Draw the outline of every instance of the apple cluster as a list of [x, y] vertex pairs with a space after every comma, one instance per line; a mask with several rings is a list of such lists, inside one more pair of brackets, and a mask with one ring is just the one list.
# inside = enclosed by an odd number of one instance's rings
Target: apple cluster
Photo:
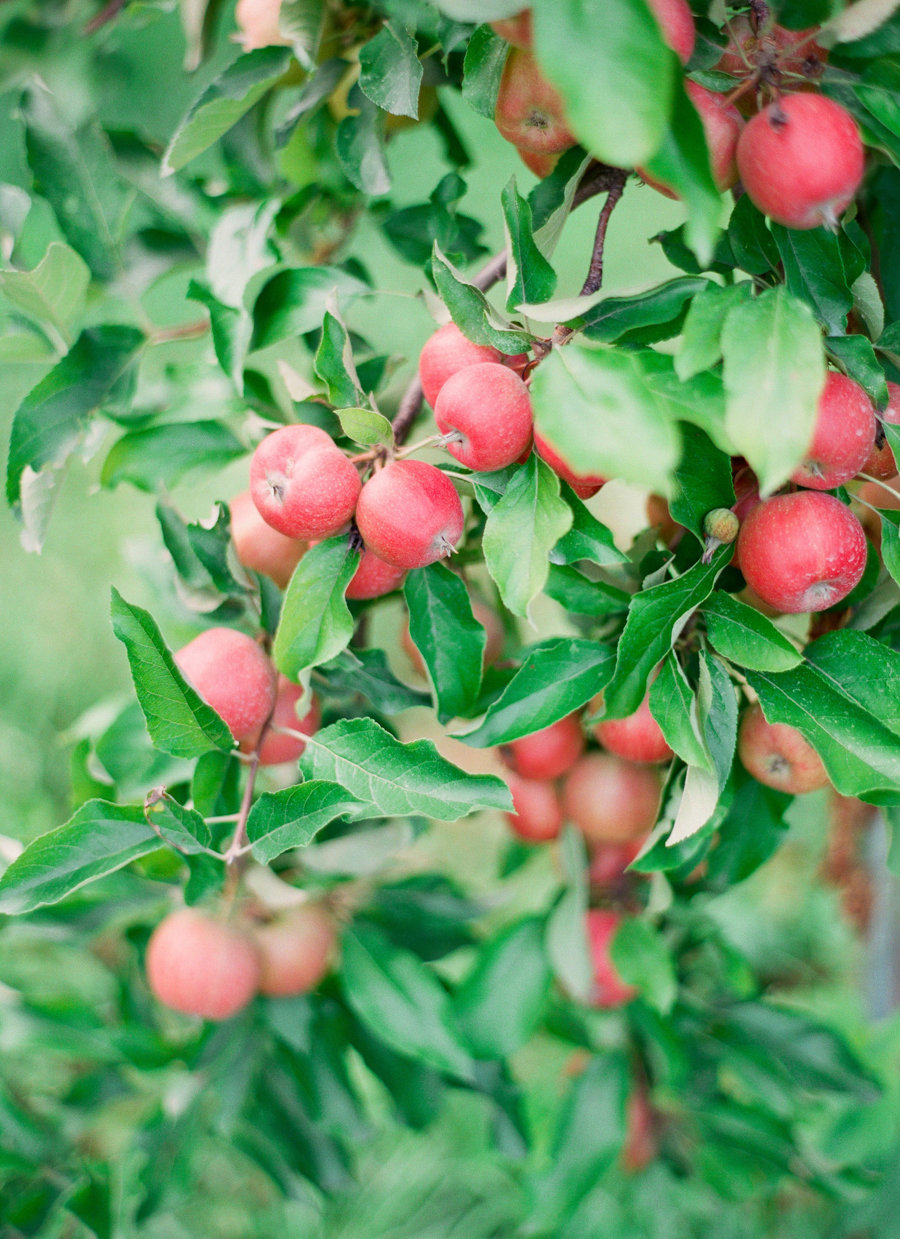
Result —
[[224, 914], [187, 906], [169, 913], [154, 930], [147, 945], [145, 965], [149, 989], [162, 1004], [176, 1011], [214, 1021], [227, 1020], [248, 1006], [257, 993], [273, 998], [302, 994], [316, 987], [328, 971], [337, 946], [337, 926], [333, 915], [321, 902], [308, 901], [263, 921], [230, 919]]

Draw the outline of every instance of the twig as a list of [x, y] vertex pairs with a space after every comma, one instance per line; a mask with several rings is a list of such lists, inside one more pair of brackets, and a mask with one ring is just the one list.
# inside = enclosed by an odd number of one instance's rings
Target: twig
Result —
[[84, 26], [84, 34], [93, 34], [103, 26], [115, 18], [120, 11], [124, 8], [128, 0], [111, 0]]
[[162, 328], [153, 332], [150, 339], [151, 343], [155, 345], [178, 340], [201, 338], [208, 333], [210, 326], [208, 318], [190, 323], [168, 328]]
[[764, 27], [769, 17], [769, 5], [763, 0], [750, 0], [750, 6], [753, 20], [755, 24], [755, 28], [758, 33], [759, 27]]
[[268, 729], [267, 723], [263, 729], [256, 747], [250, 755], [247, 779], [240, 807], [234, 836], [224, 856], [224, 862], [226, 866], [226, 886], [232, 899], [236, 890], [242, 866], [237, 863], [243, 857], [248, 840], [247, 835], [247, 823], [252, 805], [256, 778], [260, 763], [259, 748]]
[[622, 169], [610, 169], [616, 175], [610, 179], [607, 199], [599, 217], [588, 275], [581, 289], [581, 295], [588, 296], [599, 290], [602, 285], [604, 252], [606, 234], [611, 214], [622, 196], [628, 173]]

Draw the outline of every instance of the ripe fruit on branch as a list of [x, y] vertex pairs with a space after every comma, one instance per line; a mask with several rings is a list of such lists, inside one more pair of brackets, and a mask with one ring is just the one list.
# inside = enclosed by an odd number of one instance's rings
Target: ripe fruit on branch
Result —
[[299, 424], [282, 427], [269, 435], [257, 446], [252, 458], [250, 470], [250, 488], [254, 503], [265, 521], [275, 529], [291, 538], [312, 539], [327, 538], [341, 531], [353, 515], [361, 485], [358, 471], [325, 431], [316, 426]]
[[541, 780], [555, 779], [570, 769], [583, 751], [585, 743], [579, 714], [573, 713], [540, 730], [515, 740], [501, 747], [501, 756], [508, 766], [523, 778]]
[[491, 362], [509, 366], [516, 371], [529, 359], [523, 354], [508, 356], [489, 346], [478, 345], [469, 340], [452, 321], [438, 328], [426, 342], [421, 351], [419, 359], [419, 376], [422, 386], [425, 400], [434, 408], [439, 392], [450, 377], [465, 368], [478, 363]]
[[541, 434], [534, 430], [534, 446], [538, 454], [558, 476], [568, 483], [580, 498], [587, 499], [597, 493], [607, 480], [597, 475], [577, 473]]
[[[880, 448], [873, 445], [872, 449], [860, 471], [882, 480], [890, 478], [897, 473], [897, 465], [890, 445], [885, 441]], [[885, 424], [900, 426], [900, 384], [887, 380], [889, 402], [885, 410], [878, 415]]]
[[831, 490], [851, 479], [860, 471], [872, 449], [876, 430], [875, 412], [869, 397], [860, 385], [841, 373], [829, 371], [818, 403], [815, 427], [806, 459], [792, 475], [792, 480], [799, 485], [818, 490]]
[[786, 75], [813, 79], [820, 76], [828, 54], [826, 49], [810, 39], [819, 27], [812, 27], [802, 30], [791, 30], [776, 24], [754, 31], [748, 17], [741, 15], [731, 19], [728, 27], [731, 36], [728, 46], [715, 67], [738, 78], [746, 78], [759, 71], [761, 79], [771, 80], [777, 72], [780, 78]]
[[260, 977], [260, 960], [253, 942], [246, 933], [195, 908], [183, 908], [169, 914], [155, 929], [148, 943], [145, 965], [149, 988], [159, 1001], [177, 1011], [211, 1020], [226, 1020], [248, 1005], [256, 992]]
[[317, 986], [327, 972], [337, 943], [337, 931], [334, 918], [321, 903], [310, 902], [296, 907], [271, 922], [254, 928], [253, 936], [260, 962], [259, 992], [268, 996], [288, 996], [308, 992]]
[[835, 497], [818, 491], [807, 490], [773, 497], [758, 504], [743, 521], [738, 540], [741, 568], [747, 583], [763, 602], [785, 613], [819, 612], [837, 604], [858, 584], [865, 568], [867, 552], [865, 535], [859, 521], [848, 508]]
[[289, 45], [292, 41], [282, 34], [279, 27], [281, 0], [238, 0], [235, 9], [235, 18], [239, 31], [238, 39], [245, 52], [272, 45]]
[[581, 757], [570, 770], [563, 786], [563, 806], [565, 818], [578, 828], [590, 843], [625, 844], [644, 837], [656, 822], [659, 806], [661, 787], [657, 773], [648, 766], [631, 763], [611, 753], [592, 752]]
[[810, 229], [822, 225], [833, 227], [861, 184], [864, 167], [864, 151], [858, 128], [849, 113], [832, 99], [816, 94], [793, 94], [767, 106], [749, 121], [740, 136], [737, 149], [738, 171], [747, 194], [758, 208], [776, 222], [795, 229]]
[[757, 702], [746, 711], [741, 722], [738, 739], [738, 755], [746, 770], [761, 783], [791, 795], [801, 794], [827, 786], [829, 779], [819, 755], [798, 730], [790, 725], [778, 723], [772, 724], [766, 721], [761, 707]]
[[553, 781], [544, 779], [526, 779], [512, 771], [505, 777], [513, 797], [514, 812], [504, 814], [511, 828], [519, 837], [530, 842], [544, 842], [556, 838], [562, 826], [562, 810], [558, 791]]
[[637, 858], [643, 848], [644, 840], [639, 839], [626, 844], [599, 844], [591, 847], [588, 871], [588, 879], [591, 886], [604, 887], [614, 886], [623, 880], [630, 864]]
[[532, 21], [531, 9], [525, 9], [514, 17], [493, 21], [489, 23], [494, 32], [513, 46], [527, 50], [531, 48], [533, 40]]
[[184, 676], [204, 701], [221, 716], [238, 745], [253, 746], [273, 709], [276, 697], [277, 675], [274, 667], [259, 645], [248, 635], [226, 627], [214, 627], [200, 634], [175, 654], [175, 661]]
[[461, 502], [450, 479], [434, 466], [418, 460], [404, 459], [388, 463], [365, 483], [360, 494], [356, 514], [357, 525], [366, 545], [383, 560], [397, 568], [412, 569], [425, 566], [450, 554], [462, 535], [464, 522]]
[[308, 544], [304, 541], [288, 537], [279, 532], [266, 522], [260, 514], [249, 491], [244, 491], [234, 497], [229, 504], [232, 540], [238, 560], [246, 568], [270, 577], [281, 589], [285, 589], [298, 563], [308, 548]]
[[[667, 761], [673, 756], [673, 751], [668, 744], [658, 723], [651, 713], [648, 694], [644, 698], [637, 711], [625, 718], [602, 720], [593, 726], [593, 733], [598, 742], [608, 751], [628, 761], [639, 763], [655, 763]], [[602, 706], [602, 695], [591, 701], [590, 710], [597, 710]]]
[[648, 6], [651, 10], [660, 28], [663, 40], [676, 54], [683, 64], [687, 64], [692, 55], [696, 38], [696, 29], [692, 12], [686, 0], [647, 0]]
[[538, 178], [543, 179], [551, 174], [561, 157], [561, 153], [543, 154], [516, 148], [519, 155], [526, 167], [535, 174]]
[[469, 366], [452, 375], [444, 384], [434, 406], [435, 421], [441, 433], [459, 432], [463, 441], [447, 443], [447, 451], [472, 470], [489, 471], [503, 468], [513, 463], [527, 450], [532, 438], [533, 414], [528, 390], [522, 379], [506, 366], [489, 361]]
[[616, 1008], [629, 1002], [637, 993], [635, 988], [625, 984], [612, 961], [610, 950], [611, 943], [623, 919], [620, 913], [612, 910], [593, 908], [586, 913], [586, 926], [594, 976], [590, 1005], [599, 1008]]
[[383, 596], [398, 588], [405, 578], [406, 570], [387, 563], [366, 547], [363, 551], [358, 567], [346, 590], [345, 597], [351, 600], [365, 600]]
[[562, 152], [577, 143], [569, 128], [565, 117], [563, 100], [555, 88], [547, 81], [530, 51], [514, 48], [508, 55], [501, 80], [495, 107], [495, 122], [501, 135], [519, 149], [544, 155]]
[[271, 716], [269, 728], [259, 748], [259, 763], [265, 766], [297, 761], [307, 746], [305, 741], [296, 737], [278, 733], [272, 728], [281, 727], [311, 735], [318, 729], [322, 714], [317, 700], [311, 693], [307, 699], [306, 707], [302, 715], [298, 714], [297, 706], [304, 697], [304, 691], [300, 685], [293, 682], [283, 675], [279, 675], [275, 705]]
[[[710, 165], [715, 185], [722, 192], [733, 187], [738, 182], [738, 172], [736, 158], [737, 144], [745, 122], [735, 106], [726, 102], [725, 97], [709, 90], [690, 80], [685, 80], [685, 89], [701, 120], [710, 157]], [[647, 184], [670, 198], [676, 198], [677, 194], [663, 182], [647, 173], [644, 169], [638, 167], [637, 172]]]

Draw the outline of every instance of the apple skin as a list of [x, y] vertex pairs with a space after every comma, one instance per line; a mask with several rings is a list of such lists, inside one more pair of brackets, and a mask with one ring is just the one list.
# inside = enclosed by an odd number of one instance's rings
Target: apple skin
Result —
[[265, 521], [275, 529], [291, 538], [311, 540], [327, 538], [340, 532], [353, 516], [361, 485], [358, 471], [325, 431], [313, 425], [296, 424], [280, 428], [269, 435], [258, 445], [252, 457], [250, 471], [250, 491], [258, 510]]
[[391, 593], [401, 585], [406, 575], [406, 570], [387, 563], [366, 547], [363, 550], [358, 567], [345, 592], [346, 598], [352, 600], [368, 600]]
[[274, 709], [271, 716], [270, 725], [259, 747], [259, 763], [265, 766], [297, 761], [306, 747], [305, 741], [273, 731], [271, 727], [284, 727], [310, 735], [315, 733], [321, 723], [321, 710], [317, 699], [311, 695], [308, 707], [301, 717], [297, 711], [297, 705], [304, 696], [303, 688], [283, 675], [279, 675]]
[[426, 342], [421, 351], [419, 359], [419, 375], [425, 399], [433, 409], [441, 389], [448, 379], [459, 371], [474, 364], [491, 362], [511, 367], [515, 371], [519, 372], [528, 361], [527, 354], [505, 355], [493, 347], [479, 345], [469, 340], [452, 321], [438, 328]]
[[756, 703], [746, 710], [740, 724], [737, 749], [740, 760], [749, 773], [761, 783], [791, 795], [806, 793], [827, 786], [830, 781], [820, 757], [798, 729], [786, 724], [767, 722], [760, 705]]
[[626, 844], [598, 844], [591, 848], [588, 872], [588, 879], [591, 886], [602, 887], [615, 886], [623, 880], [630, 864], [635, 860], [642, 850], [645, 840], [641, 838]]
[[517, 148], [517, 152], [527, 168], [535, 174], [539, 179], [543, 179], [550, 175], [561, 157], [561, 153], [543, 154]]
[[764, 108], [748, 122], [741, 134], [737, 149], [738, 169], [743, 186], [756, 207], [774, 221], [795, 229], [810, 229], [822, 225], [833, 226], [860, 186], [864, 169], [864, 151], [859, 131], [850, 113], [829, 98], [816, 94], [791, 94]]
[[500, 748], [500, 754], [505, 763], [515, 772], [523, 778], [538, 780], [552, 780], [567, 772], [577, 760], [584, 750], [585, 740], [578, 713], [573, 713], [540, 730], [510, 742]]
[[536, 843], [550, 841], [558, 836], [563, 821], [559, 793], [553, 780], [525, 779], [511, 770], [506, 777], [513, 798], [514, 812], [504, 815], [512, 831], [525, 841]]
[[[805, 76], [811, 81], [797, 85], [792, 82], [791, 90], [806, 90], [812, 87], [814, 79], [820, 76], [828, 55], [827, 50], [815, 42], [805, 41], [819, 29], [815, 26], [802, 30], [790, 30], [775, 23], [757, 34], [746, 16], [740, 15], [731, 19], [729, 26], [732, 36], [725, 51], [714, 68], [743, 80], [761, 68], [769, 73], [773, 69], [780, 73]], [[739, 106], [748, 116], [757, 110], [755, 96], [751, 91], [739, 99]], [[798, 53], [790, 54], [790, 48], [803, 44]]]
[[[758, 480], [754, 472], [748, 466], [744, 465], [737, 469], [734, 475], [734, 486], [736, 501], [732, 510], [742, 525], [748, 514], [761, 502]], [[739, 538], [734, 544], [731, 566], [740, 569]]]
[[[734, 105], [726, 103], [724, 97], [713, 92], [686, 78], [684, 83], [686, 91], [700, 118], [709, 152], [713, 181], [721, 193], [737, 185], [738, 173], [736, 158], [737, 144], [744, 125], [743, 117]], [[636, 168], [637, 172], [646, 183], [667, 197], [674, 199], [678, 197], [674, 190], [642, 168]]]
[[267, 576], [283, 590], [287, 585], [298, 563], [308, 548], [308, 542], [288, 537], [274, 529], [261, 516], [248, 490], [236, 495], [229, 503], [231, 523], [231, 537], [238, 560], [246, 568]]
[[[601, 720], [592, 727], [594, 736], [604, 749], [630, 762], [653, 764], [670, 760], [674, 754], [667, 742], [657, 721], [651, 713], [648, 694], [644, 698], [637, 711], [625, 718]], [[591, 702], [590, 709], [596, 711], [602, 707], [602, 694]]]
[[838, 603], [852, 591], [863, 575], [867, 554], [866, 539], [860, 522], [846, 506], [833, 496], [819, 491], [805, 490], [773, 497], [758, 504], [743, 521], [737, 542], [742, 572], [748, 585], [763, 602], [783, 613], [802, 613], [822, 611]]
[[623, 1006], [636, 996], [637, 990], [623, 982], [611, 959], [610, 945], [623, 919], [621, 914], [613, 910], [593, 908], [586, 913], [586, 927], [594, 975], [594, 981], [590, 1002], [591, 1006], [604, 1009], [613, 1009]]
[[269, 923], [255, 927], [252, 935], [259, 956], [261, 971], [258, 989], [261, 994], [274, 997], [290, 996], [308, 992], [316, 987], [328, 971], [336, 947], [338, 936], [334, 918], [321, 903], [310, 902], [296, 907]]
[[658, 815], [661, 787], [657, 772], [649, 766], [628, 762], [611, 753], [591, 752], [579, 758], [569, 771], [563, 786], [563, 815], [576, 826], [591, 844], [626, 844], [645, 837], [655, 823]]
[[170, 913], [155, 929], [148, 943], [145, 964], [147, 981], [151, 991], [160, 1002], [177, 1011], [215, 1021], [227, 1020], [247, 1006], [256, 993], [260, 977], [260, 959], [251, 938], [244, 932], [195, 908], [183, 908]]
[[528, 447], [532, 440], [533, 413], [528, 389], [522, 379], [507, 366], [490, 362], [482, 362], [459, 370], [444, 383], [434, 406], [435, 422], [443, 435], [457, 430], [463, 437], [462, 442], [447, 443], [446, 450], [463, 464], [476, 471], [490, 471], [503, 468], [515, 462]]
[[596, 494], [607, 480], [599, 475], [581, 474], [575, 472], [544, 436], [535, 430], [533, 436], [535, 449], [543, 461], [561, 478], [568, 483], [580, 498], [587, 499]]
[[838, 372], [829, 371], [818, 403], [816, 423], [806, 459], [790, 477], [799, 485], [818, 490], [831, 490], [853, 478], [863, 467], [872, 449], [876, 431], [876, 421], [874, 408], [866, 392], [857, 382]]
[[575, 145], [576, 141], [566, 122], [562, 97], [544, 76], [533, 54], [527, 50], [513, 48], [507, 58], [497, 96], [494, 119], [500, 134], [518, 149], [544, 155], [559, 153]]
[[281, 34], [279, 23], [281, 0], [237, 0], [235, 11], [235, 19], [239, 30], [238, 39], [245, 52], [272, 45], [290, 45], [291, 40]]
[[375, 473], [363, 486], [356, 510], [357, 525], [367, 547], [390, 565], [407, 570], [425, 566], [449, 555], [462, 535], [464, 522], [461, 501], [450, 479], [433, 465], [414, 459], [392, 461]]
[[494, 32], [513, 46], [530, 51], [533, 41], [532, 18], [531, 9], [525, 9], [514, 17], [493, 21], [489, 23]]
[[213, 627], [200, 634], [176, 653], [174, 659], [182, 674], [206, 703], [224, 720], [236, 742], [242, 746], [255, 744], [262, 728], [274, 708], [276, 698], [277, 674], [274, 667], [260, 646], [248, 635], [226, 627]]
[[683, 64], [687, 64], [693, 53], [696, 37], [696, 29], [692, 12], [686, 0], [646, 0], [660, 28], [664, 42], [674, 51]]
[[[886, 441], [880, 449], [873, 445], [869, 455], [860, 471], [882, 480], [886, 480], [897, 474], [897, 465], [891, 448]], [[900, 384], [887, 380], [889, 399], [887, 407], [878, 415], [884, 423], [894, 426], [900, 426]]]

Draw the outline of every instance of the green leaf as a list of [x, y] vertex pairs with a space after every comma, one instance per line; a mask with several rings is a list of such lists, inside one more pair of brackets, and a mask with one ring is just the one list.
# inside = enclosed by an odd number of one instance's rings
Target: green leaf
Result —
[[610, 944], [610, 952], [613, 963], [624, 982], [637, 988], [642, 998], [663, 1015], [670, 1013], [676, 997], [678, 985], [674, 961], [671, 953], [660, 932], [645, 919], [633, 916], [623, 918]]
[[25, 913], [39, 907], [57, 902], [81, 887], [121, 868], [136, 859], [159, 849], [161, 840], [147, 825], [142, 808], [113, 804], [93, 799], [86, 804], [64, 825], [34, 840], [6, 870], [0, 879], [0, 912], [11, 915]]
[[684, 773], [682, 791], [672, 828], [666, 840], [666, 847], [671, 848], [683, 844], [712, 823], [719, 801], [719, 788], [716, 776], [706, 766], [688, 765]]
[[391, 114], [418, 118], [418, 101], [423, 68], [418, 58], [416, 42], [407, 29], [392, 21], [387, 21], [373, 38], [360, 49], [359, 56], [360, 66], [359, 87], [374, 104]]
[[196, 280], [191, 280], [187, 292], [187, 297], [205, 306], [209, 313], [213, 344], [217, 360], [222, 370], [231, 381], [240, 396], [244, 390], [244, 367], [253, 332], [253, 321], [250, 314], [243, 306], [233, 307], [220, 302], [204, 284]]
[[164, 791], [157, 790], [148, 794], [145, 803], [145, 818], [148, 824], [160, 838], [180, 852], [193, 855], [202, 853], [211, 847], [212, 839], [204, 817], [196, 811], [185, 807]]
[[568, 566], [551, 564], [549, 575], [543, 591], [571, 613], [580, 615], [599, 616], [627, 610], [631, 597], [629, 593], [602, 580], [591, 580], [576, 569]]
[[261, 864], [267, 864], [288, 850], [307, 847], [319, 831], [336, 819], [359, 810], [360, 801], [338, 784], [314, 779], [274, 793], [263, 793], [254, 803], [247, 821], [247, 835], [251, 844], [254, 858]]
[[841, 335], [845, 332], [847, 315], [853, 304], [853, 297], [845, 270], [838, 235], [821, 228], [806, 230], [789, 229], [773, 222], [771, 230], [784, 266], [786, 286], [791, 293], [808, 304], [819, 322], [829, 334]]
[[391, 179], [384, 152], [384, 115], [363, 93], [358, 86], [354, 86], [348, 98], [348, 106], [355, 111], [340, 120], [335, 144], [339, 162], [345, 174], [354, 186], [365, 194], [374, 197], [387, 194], [391, 187]]
[[705, 515], [714, 508], [730, 508], [735, 501], [730, 455], [714, 445], [706, 433], [694, 425], [685, 424], [681, 426], [682, 444], [682, 455], [675, 473], [677, 490], [669, 505], [672, 517], [695, 534], [701, 543], [705, 541], [703, 523]]
[[288, 70], [292, 56], [290, 49], [274, 46], [257, 49], [240, 56], [216, 79], [207, 87], [179, 124], [163, 157], [161, 170], [162, 176], [168, 176], [183, 167], [216, 142], [238, 122]]
[[709, 597], [719, 574], [730, 558], [731, 547], [719, 547], [709, 564], [699, 562], [678, 578], [644, 590], [633, 599], [624, 631], [620, 639], [614, 676], [604, 691], [605, 718], [624, 717], [636, 711], [641, 703], [653, 670], [669, 651], [693, 611]]
[[422, 655], [435, 693], [439, 720], [444, 723], [455, 717], [468, 713], [480, 693], [486, 636], [484, 628], [474, 617], [468, 592], [462, 579], [444, 564], [439, 562], [407, 574], [404, 593], [409, 613], [409, 630], [413, 643]]
[[517, 192], [515, 177], [503, 189], [501, 196], [509, 257], [507, 264], [507, 310], [512, 312], [523, 302], [543, 302], [553, 296], [557, 281], [556, 273], [535, 243], [530, 203]]
[[448, 260], [435, 242], [432, 264], [432, 272], [438, 292], [448, 309], [453, 320], [467, 338], [477, 344], [491, 346], [506, 354], [515, 354], [531, 349], [532, 338], [528, 333], [512, 330], [507, 322], [493, 307], [483, 292], [465, 279]]
[[278, 16], [279, 29], [285, 37], [290, 38], [294, 53], [301, 64], [308, 72], [314, 72], [316, 65], [316, 58], [326, 18], [326, 8], [324, 0], [281, 0]]
[[231, 461], [246, 454], [246, 447], [224, 424], [214, 421], [199, 421], [164, 424], [126, 433], [113, 444], [103, 464], [100, 480], [104, 486], [112, 488], [124, 481], [130, 482], [140, 489], [151, 492], [168, 489], [184, 477], [196, 470], [218, 471]]
[[900, 698], [896, 692], [900, 681], [900, 651], [887, 646], [864, 633], [848, 629], [835, 631], [820, 638], [806, 649], [806, 657], [818, 670], [840, 687], [840, 691], [855, 700], [893, 732], [900, 735]]
[[68, 121], [73, 109], [37, 82], [24, 93], [21, 108], [28, 164], [36, 185], [52, 207], [64, 237], [99, 279], [111, 279], [121, 264], [121, 228], [123, 217], [131, 201], [131, 192], [117, 173], [108, 141], [97, 123], [89, 122], [74, 128]]
[[683, 326], [681, 347], [675, 358], [675, 370], [681, 381], [686, 381], [715, 365], [722, 355], [721, 340], [722, 328], [728, 312], [735, 306], [749, 300], [753, 287], [748, 281], [724, 287], [705, 281], [705, 286], [691, 301]]
[[234, 741], [225, 723], [184, 680], [152, 617], [144, 609], [130, 605], [113, 588], [111, 608], [114, 633], [126, 648], [136, 693], [154, 746], [164, 752], [180, 757], [196, 757], [212, 749], [230, 750]]
[[462, 982], [454, 998], [456, 1021], [474, 1055], [486, 1059], [501, 1058], [513, 1053], [526, 1043], [540, 1021], [550, 989], [551, 972], [543, 947], [543, 924], [535, 917], [511, 924], [483, 945], [475, 965]]
[[310, 548], [300, 561], [288, 586], [273, 647], [273, 657], [278, 669], [296, 682], [305, 670], [331, 660], [345, 648], [353, 635], [354, 621], [346, 602], [345, 591], [358, 566], [358, 558], [345, 535], [325, 540]]
[[449, 997], [433, 973], [413, 953], [394, 948], [387, 938], [371, 927], [346, 933], [343, 938], [340, 983], [347, 1003], [370, 1033], [397, 1052], [463, 1079], [471, 1078], [473, 1065], [454, 1028]]
[[738, 726], [738, 704], [736, 688], [725, 664], [719, 659], [702, 650], [700, 658], [698, 702], [700, 725], [708, 750], [712, 757], [718, 781], [718, 791], [722, 792], [730, 776], [736, 747]]
[[81, 445], [91, 419], [129, 375], [144, 342], [144, 335], [136, 329], [124, 326], [103, 326], [83, 331], [69, 352], [29, 393], [16, 410], [11, 433], [7, 479], [7, 497], [11, 505], [17, 505], [22, 497], [21, 482], [24, 469], [37, 472], [48, 466], [59, 466]]
[[559, 853], [566, 881], [566, 889], [547, 921], [546, 942], [547, 955], [555, 976], [565, 991], [579, 1002], [588, 1002], [594, 985], [594, 973], [585, 921], [589, 899], [587, 850], [584, 836], [573, 826], [565, 825], [561, 835]]
[[261, 349], [285, 339], [310, 332], [320, 327], [333, 297], [337, 297], [339, 305], [368, 291], [368, 285], [337, 267], [304, 267], [281, 271], [266, 283], [256, 299], [253, 311], [253, 328], [252, 349]]
[[349, 334], [344, 324], [330, 310], [325, 313], [322, 326], [322, 338], [315, 355], [314, 366], [316, 374], [325, 384], [328, 401], [335, 406], [341, 407], [360, 405], [363, 396], [356, 370]]
[[482, 542], [486, 566], [499, 591], [504, 604], [514, 615], [527, 616], [532, 601], [542, 591], [549, 569], [549, 554], [556, 543], [572, 524], [572, 512], [559, 495], [559, 478], [533, 451], [526, 463], [515, 472], [502, 498], [492, 507], [487, 516]]
[[882, 408], [888, 403], [889, 395], [883, 369], [879, 363], [873, 345], [865, 336], [860, 335], [828, 336], [825, 342], [826, 350], [846, 372], [848, 376], [864, 387], [876, 407]]
[[671, 652], [662, 662], [659, 673], [649, 688], [649, 700], [651, 713], [658, 723], [668, 744], [686, 764], [711, 771], [712, 763], [700, 730], [696, 696], [675, 653]]
[[738, 790], [734, 800], [718, 830], [718, 844], [708, 853], [708, 881], [725, 883], [730, 886], [745, 879], [770, 857], [783, 840], [788, 828], [784, 815], [793, 798], [765, 786], [748, 776]]
[[567, 483], [561, 482], [560, 493], [572, 512], [572, 526], [555, 545], [551, 554], [552, 560], [570, 564], [586, 560], [602, 567], [627, 562], [627, 556], [616, 547], [612, 531], [592, 514]]
[[[584, 337], [599, 343], [650, 343], [671, 338], [679, 333], [689, 303], [708, 286], [708, 281], [695, 277], [680, 277], [656, 286], [647, 291], [627, 296], [604, 296], [591, 308], [585, 309], [579, 317], [584, 323]], [[571, 321], [573, 315], [564, 313], [554, 316]]]
[[465, 54], [462, 93], [463, 98], [474, 111], [492, 121], [494, 116], [498, 90], [509, 48], [507, 43], [487, 25], [481, 25], [474, 32], [468, 43]]
[[764, 217], [746, 194], [738, 200], [732, 213], [727, 232], [727, 239], [737, 265], [752, 275], [764, 275], [778, 270], [780, 263], [780, 254]]
[[53, 241], [39, 263], [32, 271], [0, 270], [0, 290], [9, 302], [41, 325], [49, 325], [68, 343], [68, 327], [81, 312], [90, 278], [90, 270], [76, 252], [65, 244]]
[[[680, 454], [678, 430], [644, 380], [640, 365], [631, 354], [607, 348], [589, 349], [573, 345], [553, 351], [534, 372], [531, 388], [536, 427], [565, 459], [577, 461], [580, 472], [618, 478], [667, 493], [671, 490], [670, 476]], [[634, 443], [641, 442], [641, 452], [634, 451]]]
[[880, 518], [882, 535], [881, 552], [882, 560], [886, 569], [894, 581], [900, 584], [900, 530], [894, 520], [890, 518], [895, 514], [882, 513]]
[[228, 550], [231, 539], [228, 509], [223, 503], [216, 506], [213, 524], [207, 527], [200, 523], [186, 523], [170, 504], [160, 501], [156, 507], [156, 515], [160, 524], [164, 543], [172, 558], [177, 572], [192, 589], [204, 590], [212, 588], [228, 596], [244, 597], [247, 588], [234, 579], [228, 561]]
[[343, 434], [358, 444], [366, 448], [376, 446], [391, 447], [395, 441], [390, 421], [381, 414], [369, 409], [357, 407], [336, 409]]
[[504, 744], [545, 727], [579, 709], [601, 690], [611, 675], [615, 654], [611, 648], [597, 642], [576, 638], [553, 638], [531, 647], [526, 652], [521, 666], [498, 699], [491, 705], [478, 729], [460, 737], [470, 746], [481, 747]]
[[753, 301], [731, 308], [722, 331], [726, 401], [726, 430], [738, 454], [744, 455], [759, 478], [761, 494], [769, 494], [785, 482], [802, 459], [812, 436], [819, 398], [824, 382], [825, 370], [820, 331], [808, 306], [781, 287], [769, 289]]
[[666, 134], [675, 80], [675, 56], [664, 46], [659, 28], [646, 5], [627, 0], [609, 0], [587, 4], [577, 0], [561, 0], [553, 5], [538, 4], [534, 11], [535, 52], [545, 74], [562, 95], [567, 122], [584, 147], [600, 160], [613, 166], [630, 168], [647, 161], [660, 146]]
[[802, 656], [784, 634], [765, 615], [723, 591], [717, 591], [702, 605], [711, 644], [720, 655], [738, 666], [764, 671], [785, 671], [802, 663]]
[[432, 741], [423, 740], [403, 744], [369, 717], [342, 720], [318, 732], [309, 742], [301, 760], [301, 769], [305, 777], [340, 783], [351, 794], [384, 816], [408, 816], [418, 814], [442, 821], [455, 821], [470, 813], [489, 808], [512, 811], [510, 792], [501, 779], [485, 775], [469, 775], [439, 755]]
[[429, 704], [429, 695], [409, 687], [396, 678], [389, 669], [384, 651], [379, 649], [346, 649], [333, 660], [319, 668], [319, 673], [327, 677], [329, 688], [335, 693], [353, 696], [360, 694], [370, 701], [378, 711], [389, 715], [399, 713], [406, 709]]
[[702, 372], [685, 381], [681, 381], [675, 372], [672, 358], [656, 352], [647, 350], [634, 355], [636, 363], [640, 365], [645, 383], [671, 419], [692, 424], [703, 430], [717, 447], [730, 455], [737, 454], [725, 429], [725, 395], [721, 375], [713, 371]]

